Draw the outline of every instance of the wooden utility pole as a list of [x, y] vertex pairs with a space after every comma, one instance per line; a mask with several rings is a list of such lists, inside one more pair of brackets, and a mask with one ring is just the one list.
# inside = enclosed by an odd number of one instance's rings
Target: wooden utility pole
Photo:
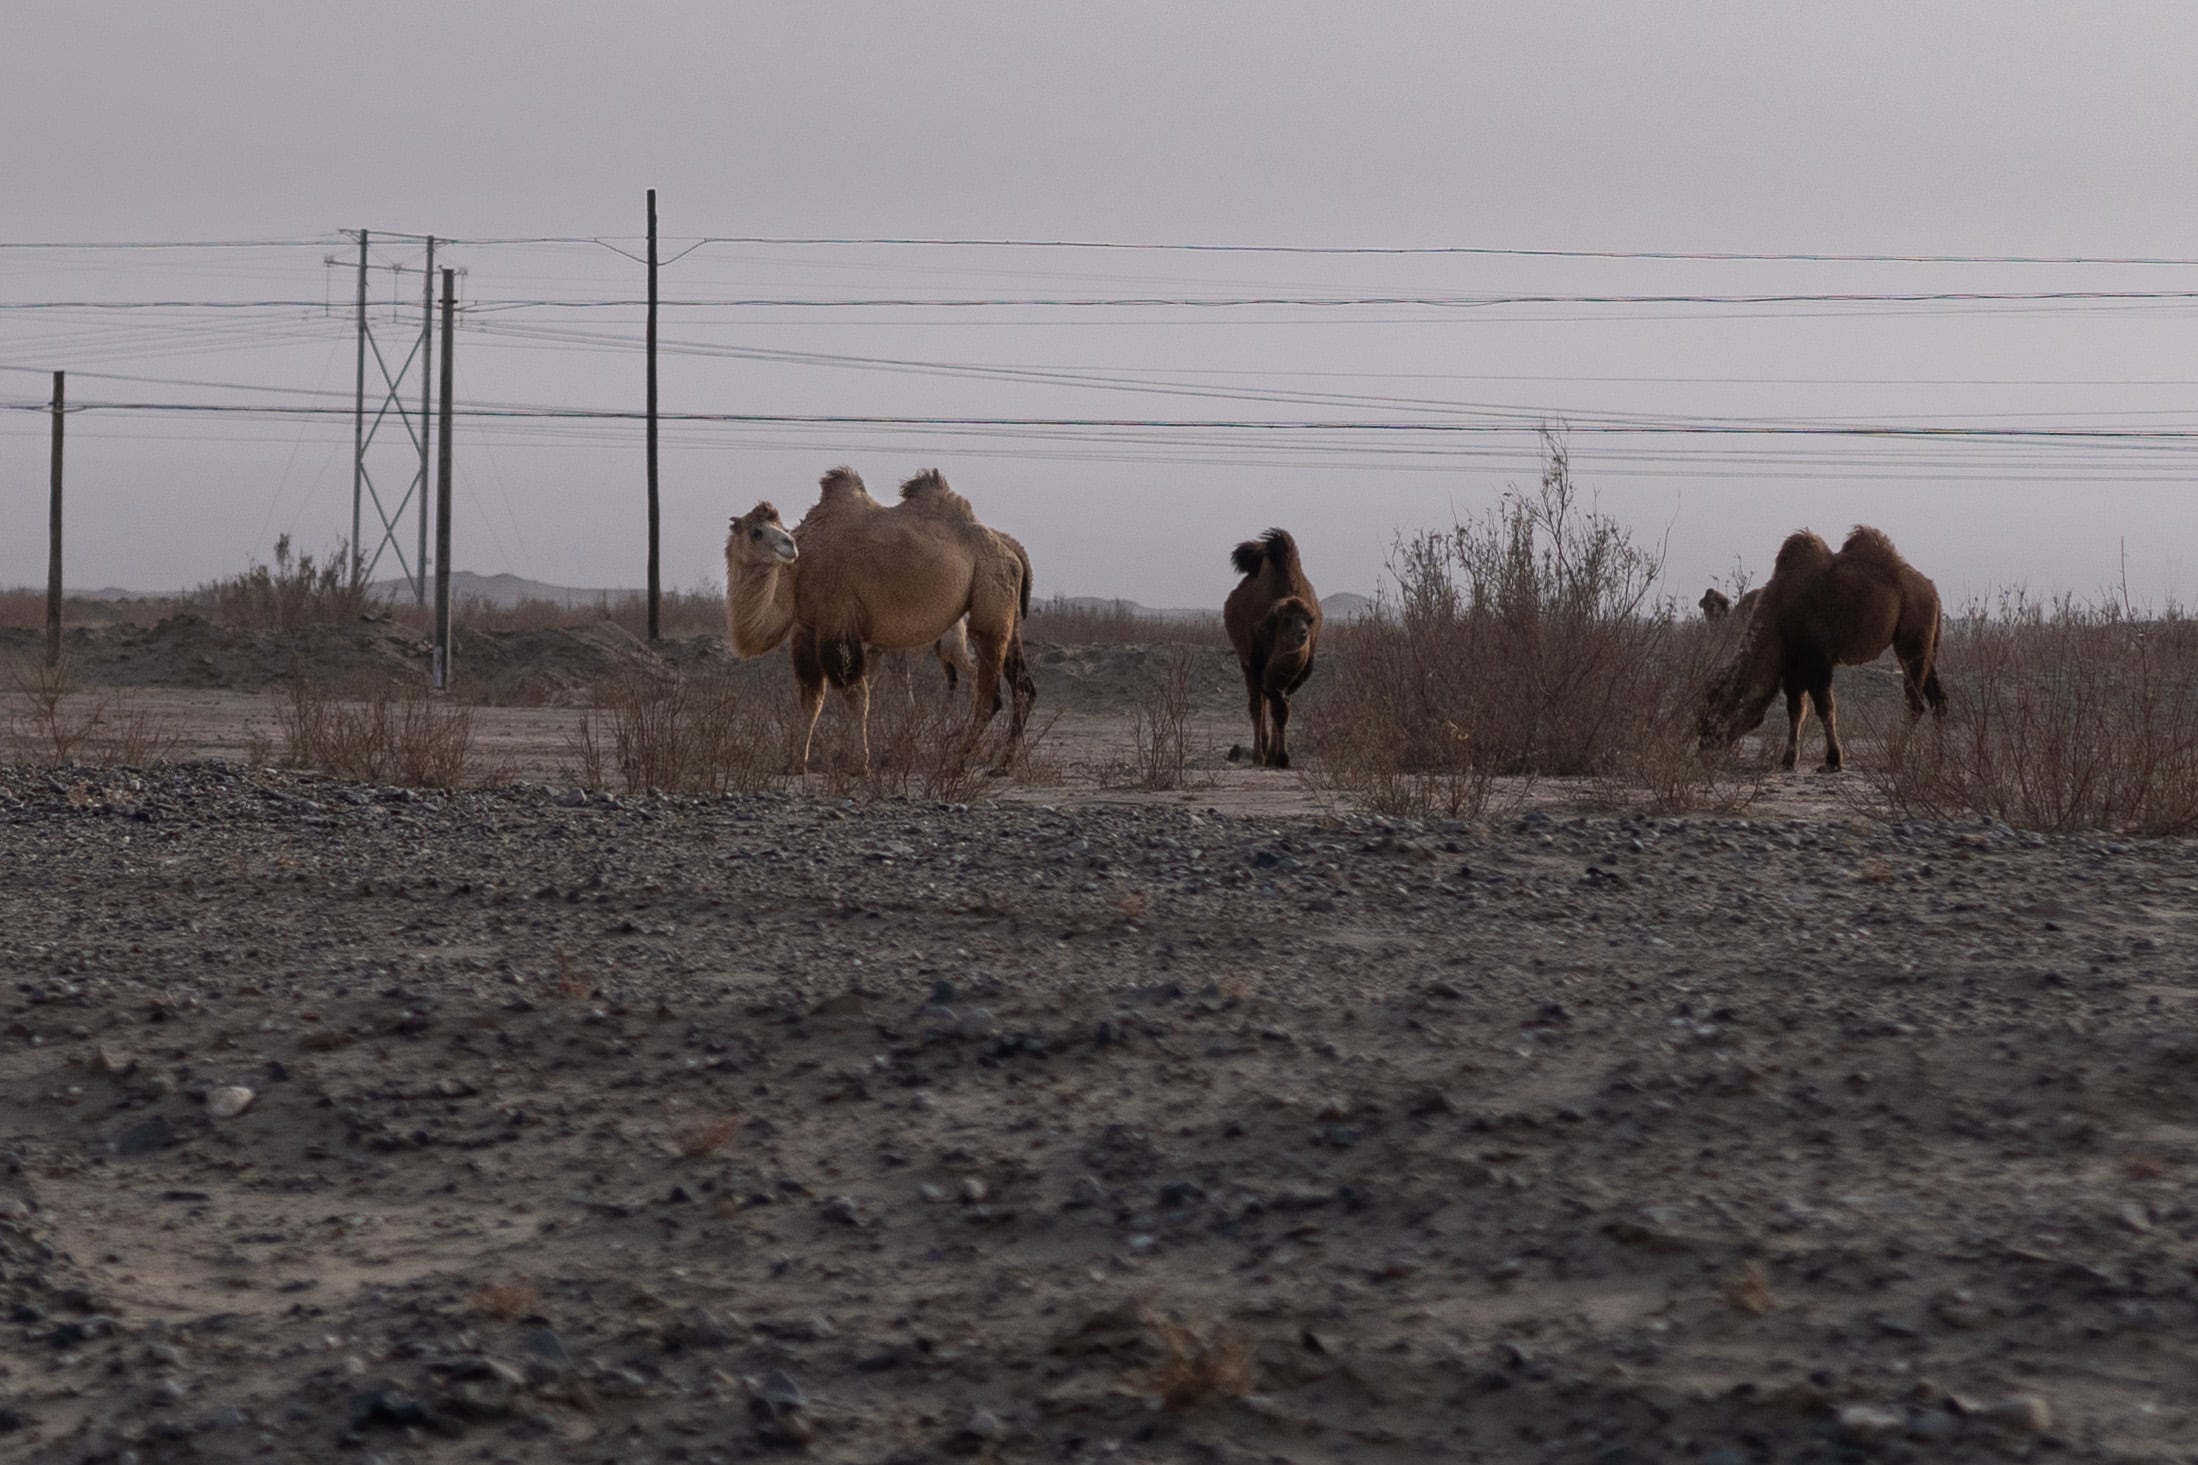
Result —
[[656, 189], [647, 190], [646, 430], [646, 455], [648, 542], [647, 567], [647, 639], [654, 643], [660, 636], [660, 528], [658, 434], [658, 364], [657, 360], [658, 280]]
[[416, 582], [416, 604], [424, 603], [427, 593], [426, 575], [427, 565], [430, 479], [430, 395], [434, 316], [433, 311], [435, 274], [435, 237], [429, 236], [426, 241], [426, 257], [423, 279], [423, 309], [420, 346], [421, 368], [421, 401], [420, 412], [418, 536], [419, 575]]
[[63, 432], [65, 396], [65, 373], [57, 370], [53, 375], [51, 447], [49, 555], [46, 620], [46, 666], [54, 669], [60, 665], [63, 568], [62, 541], [63, 509]]
[[452, 498], [452, 458], [451, 427], [453, 408], [453, 375], [454, 269], [442, 270], [442, 353], [440, 365], [440, 432], [437, 447], [437, 478], [434, 623], [435, 629], [433, 684], [438, 691], [446, 688], [450, 669], [449, 589]]

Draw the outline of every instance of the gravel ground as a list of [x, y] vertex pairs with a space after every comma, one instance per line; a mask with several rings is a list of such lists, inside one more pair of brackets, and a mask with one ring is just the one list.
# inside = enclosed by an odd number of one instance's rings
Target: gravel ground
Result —
[[2198, 1459], [2198, 1077], [2190, 845], [2023, 836], [1995, 826], [1527, 816], [1489, 824], [1210, 815], [1181, 808], [592, 798], [541, 787], [420, 795], [198, 763], [155, 773], [0, 770], [0, 1315], [0, 1457], [44, 1461], [719, 1461], [793, 1452], [824, 1460], [1762, 1461]]

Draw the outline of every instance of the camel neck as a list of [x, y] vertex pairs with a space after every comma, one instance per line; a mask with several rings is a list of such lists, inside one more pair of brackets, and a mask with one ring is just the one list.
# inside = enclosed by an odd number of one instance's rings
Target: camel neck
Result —
[[794, 618], [793, 577], [779, 566], [764, 569], [736, 570], [730, 575], [728, 589], [728, 635], [736, 652], [743, 656], [756, 656], [774, 649], [788, 637]]

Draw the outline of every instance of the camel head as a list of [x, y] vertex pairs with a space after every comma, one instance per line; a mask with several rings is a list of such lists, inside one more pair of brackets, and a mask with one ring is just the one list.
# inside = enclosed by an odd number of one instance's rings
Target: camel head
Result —
[[1274, 628], [1272, 654], [1287, 655], [1302, 652], [1310, 642], [1315, 622], [1314, 613], [1304, 600], [1291, 595], [1276, 604], [1266, 617]]
[[1760, 724], [1779, 691], [1779, 685], [1775, 677], [1761, 686], [1753, 685], [1748, 673], [1748, 662], [1742, 661], [1719, 676], [1705, 691], [1698, 723], [1699, 747], [1705, 751], [1729, 747]]
[[1730, 613], [1731, 603], [1728, 597], [1713, 587], [1706, 590], [1698, 603], [1704, 619], [1713, 622], [1723, 619]]
[[735, 571], [746, 569], [770, 570], [793, 562], [799, 557], [794, 537], [783, 527], [775, 506], [761, 501], [750, 513], [732, 518], [726, 548], [727, 568]]

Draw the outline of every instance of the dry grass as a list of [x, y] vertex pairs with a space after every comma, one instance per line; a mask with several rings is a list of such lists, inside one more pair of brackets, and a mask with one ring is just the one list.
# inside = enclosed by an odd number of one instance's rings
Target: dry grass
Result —
[[652, 790], [719, 793], [755, 790], [770, 785], [784, 768], [789, 705], [784, 697], [738, 687], [731, 678], [705, 673], [690, 677], [635, 675], [598, 683], [574, 733], [566, 738], [570, 776], [583, 787], [602, 788], [613, 771], [627, 793]]
[[2146, 835], [2186, 834], [2198, 829], [2198, 622], [2173, 609], [2158, 617], [2139, 617], [2125, 603], [2031, 602], [2022, 592], [2008, 592], [1989, 611], [1977, 606], [1946, 624], [1938, 662], [1950, 709], [1943, 727], [1927, 719], [1911, 729], [1897, 713], [1884, 719], [1885, 758], [1865, 774], [1890, 811], [1906, 817], [1951, 818], [1984, 813], [2019, 828], [2051, 832], [2091, 829]]
[[854, 727], [843, 700], [833, 694], [820, 722], [812, 769], [821, 772], [832, 795], [875, 799], [911, 796], [949, 802], [966, 802], [980, 795], [993, 783], [985, 748], [1004, 734], [1005, 713], [994, 718], [983, 736], [974, 727], [967, 685], [950, 693], [926, 656], [913, 665], [910, 658], [881, 658], [884, 672], [873, 675], [869, 729], [870, 762], [867, 771], [858, 771]]
[[555, 987], [560, 996], [570, 1001], [591, 1001], [596, 995], [596, 986], [592, 979], [581, 972], [572, 960], [566, 948], [561, 944], [555, 948], [554, 956], [556, 967]]
[[0, 751], [12, 758], [55, 766], [72, 763], [144, 767], [173, 758], [181, 742], [169, 722], [136, 705], [126, 693], [111, 690], [88, 694], [76, 685], [66, 658], [57, 667], [47, 667], [42, 660], [21, 661], [9, 669], [5, 683], [9, 704], [0, 723]]
[[1760, 1263], [1750, 1259], [1722, 1278], [1717, 1289], [1718, 1299], [1729, 1307], [1753, 1316], [1764, 1316], [1777, 1308], [1778, 1301], [1770, 1286], [1767, 1273]]
[[293, 666], [277, 718], [288, 764], [364, 782], [415, 787], [456, 788], [467, 779], [473, 737], [473, 713], [468, 707], [441, 699], [416, 682], [374, 682], [343, 696]]
[[744, 1120], [737, 1116], [700, 1120], [684, 1126], [673, 1135], [674, 1150], [681, 1158], [692, 1160], [707, 1158], [725, 1149], [743, 1128]]
[[468, 1306], [479, 1315], [499, 1321], [515, 1321], [540, 1314], [542, 1296], [534, 1284], [522, 1280], [484, 1285], [468, 1296]]
[[1158, 1353], [1153, 1362], [1124, 1379], [1132, 1389], [1155, 1396], [1169, 1409], [1185, 1410], [1211, 1404], [1239, 1401], [1249, 1395], [1258, 1383], [1253, 1342], [1241, 1332], [1216, 1323], [1203, 1324], [1177, 1319], [1148, 1307], [1140, 1318]]

